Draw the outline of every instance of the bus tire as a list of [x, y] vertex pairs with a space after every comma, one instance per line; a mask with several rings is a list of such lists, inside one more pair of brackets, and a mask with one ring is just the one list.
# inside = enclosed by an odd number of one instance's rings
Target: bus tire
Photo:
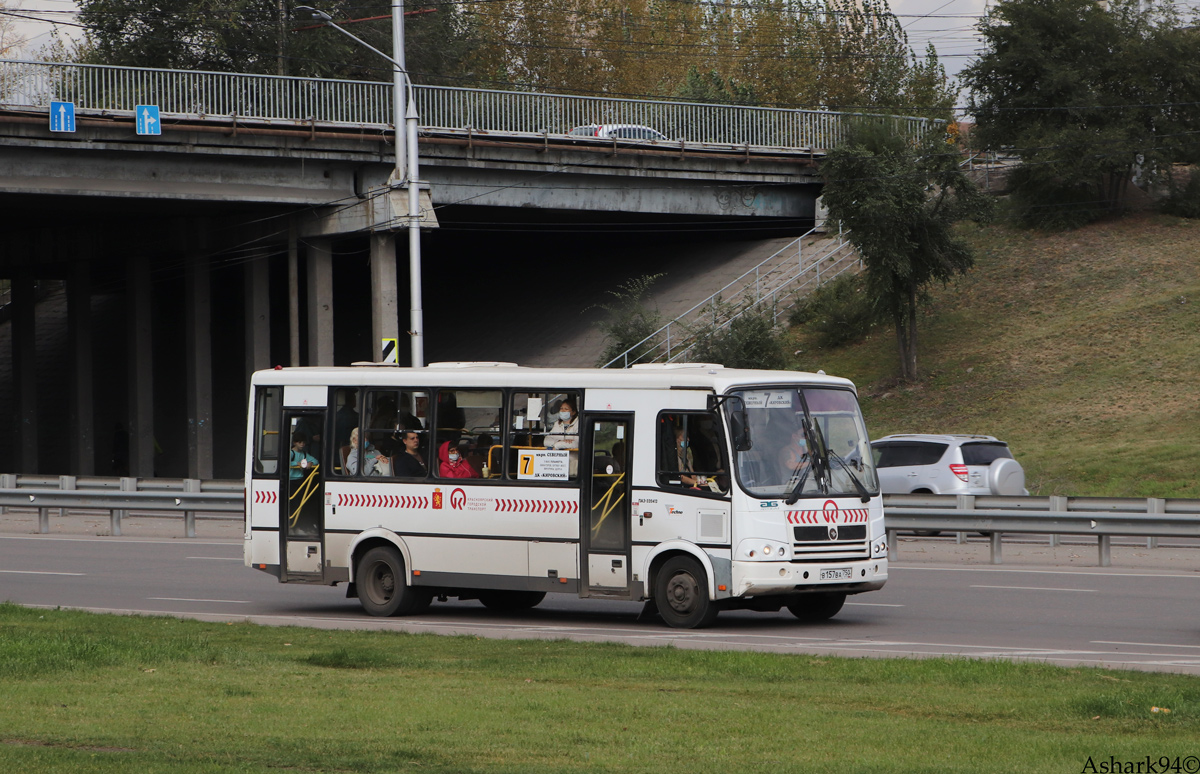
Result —
[[356, 588], [361, 605], [368, 614], [381, 617], [416, 613], [426, 609], [432, 601], [432, 592], [406, 584], [403, 558], [395, 548], [379, 546], [368, 550], [359, 563], [356, 574]]
[[533, 591], [484, 591], [479, 593], [479, 601], [488, 609], [500, 611], [514, 611], [534, 608], [544, 600], [547, 592]]
[[672, 557], [665, 562], [656, 576], [654, 588], [654, 598], [657, 609], [665, 623], [674, 628], [703, 628], [711, 625], [720, 611], [709, 597], [707, 587], [707, 577], [703, 567], [697, 560], [689, 556], [681, 555]]
[[843, 607], [846, 597], [845, 593], [823, 593], [803, 595], [788, 603], [787, 608], [799, 621], [814, 622], [827, 620], [835, 616]]

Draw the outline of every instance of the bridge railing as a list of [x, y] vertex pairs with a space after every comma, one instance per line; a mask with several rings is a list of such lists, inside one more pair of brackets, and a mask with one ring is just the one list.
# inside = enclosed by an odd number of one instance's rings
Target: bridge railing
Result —
[[[131, 115], [138, 104], [158, 105], [162, 117], [219, 120], [239, 119], [389, 130], [392, 124], [392, 83], [195, 71], [186, 71], [0, 59], [0, 106], [48, 109], [51, 101], [74, 102], [79, 114]], [[537, 136], [566, 136], [574, 127], [592, 124], [631, 124], [648, 126], [666, 135], [669, 143], [817, 151], [835, 147], [842, 139], [851, 119], [868, 118], [890, 124], [895, 132], [916, 137], [940, 122], [914, 117], [856, 114], [820, 111], [504, 91], [434, 86], [415, 86], [415, 95], [423, 129]]]
[[967, 532], [979, 532], [991, 539], [990, 558], [992, 564], [1002, 564], [1002, 534], [1007, 533], [1038, 534], [1049, 536], [1051, 546], [1057, 545], [1059, 536], [1089, 536], [1097, 539], [1099, 567], [1111, 566], [1111, 549], [1113, 536], [1147, 537], [1147, 548], [1157, 547], [1157, 538], [1200, 537], [1200, 500], [1151, 498], [1104, 498], [1057, 496], [981, 496], [969, 495], [885, 494], [884, 498], [885, 520], [890, 558], [897, 559], [896, 532], [913, 530], [919, 533], [958, 532], [960, 541]]

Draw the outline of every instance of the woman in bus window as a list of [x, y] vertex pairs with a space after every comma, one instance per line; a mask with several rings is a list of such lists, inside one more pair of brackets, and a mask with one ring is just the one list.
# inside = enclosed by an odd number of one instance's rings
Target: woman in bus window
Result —
[[479, 478], [480, 474], [472, 467], [463, 454], [464, 448], [460, 445], [452, 447], [448, 440], [442, 443], [439, 449], [439, 473], [441, 477], [450, 478]]

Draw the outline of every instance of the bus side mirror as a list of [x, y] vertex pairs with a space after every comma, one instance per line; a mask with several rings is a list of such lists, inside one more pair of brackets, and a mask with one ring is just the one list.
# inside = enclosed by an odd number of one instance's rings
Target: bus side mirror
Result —
[[732, 440], [736, 451], [749, 451], [752, 447], [752, 443], [749, 430], [748, 419], [744, 408], [735, 408], [729, 412]]
[[708, 410], [713, 411], [723, 404], [726, 410], [734, 446], [737, 451], [749, 451], [752, 447], [748, 419], [743, 399], [739, 396], [721, 396], [709, 395], [708, 400]]

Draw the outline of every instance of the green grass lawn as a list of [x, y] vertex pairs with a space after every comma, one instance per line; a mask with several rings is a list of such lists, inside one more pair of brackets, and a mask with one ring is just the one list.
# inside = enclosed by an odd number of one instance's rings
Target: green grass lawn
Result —
[[971, 660], [875, 660], [526, 641], [269, 627], [28, 609], [0, 604], [0, 772], [609, 772], [1080, 772], [1088, 761], [1135, 760], [1200, 754], [1200, 678]]
[[1141, 215], [1060, 234], [1038, 234], [997, 225], [962, 227], [977, 252], [977, 267], [947, 287], [934, 289], [932, 303], [919, 326], [918, 365], [924, 378], [913, 386], [897, 385], [898, 361], [892, 329], [879, 328], [863, 343], [835, 350], [818, 350], [801, 328], [788, 333], [796, 367], [842, 375], [857, 382], [872, 438], [896, 432], [947, 432], [991, 434], [1007, 441], [1025, 468], [1031, 493], [1106, 496], [1200, 497], [1200, 307], [1200, 223], [1166, 216]]

